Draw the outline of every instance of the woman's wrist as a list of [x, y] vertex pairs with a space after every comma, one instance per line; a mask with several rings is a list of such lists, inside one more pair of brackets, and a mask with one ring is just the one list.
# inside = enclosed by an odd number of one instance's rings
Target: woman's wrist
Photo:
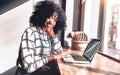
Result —
[[51, 36], [49, 37], [51, 38], [55, 38], [57, 36], [55, 35]]
[[54, 59], [56, 60], [57, 59], [56, 55], [53, 55]]
[[56, 55], [50, 55], [52, 56], [48, 56], [48, 61], [56, 60], [57, 59]]

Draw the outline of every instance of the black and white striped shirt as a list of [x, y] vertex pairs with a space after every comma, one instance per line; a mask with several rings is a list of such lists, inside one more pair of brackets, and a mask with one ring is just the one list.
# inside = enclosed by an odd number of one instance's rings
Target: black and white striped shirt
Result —
[[38, 32], [36, 27], [28, 27], [23, 34], [21, 40], [21, 44], [20, 48], [21, 52], [22, 62], [24, 66], [25, 69], [27, 69], [27, 72], [32, 72], [41, 67], [45, 64], [49, 62], [48, 61], [47, 56], [49, 56], [58, 52], [62, 52], [62, 49], [61, 44], [57, 37], [57, 36], [52, 38], [50, 37], [45, 33], [44, 34], [40, 28]]

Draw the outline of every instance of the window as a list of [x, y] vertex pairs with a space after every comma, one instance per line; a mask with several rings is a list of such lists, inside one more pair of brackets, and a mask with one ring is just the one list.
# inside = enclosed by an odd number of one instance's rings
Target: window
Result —
[[107, 7], [106, 5], [107, 8], [105, 13], [106, 15], [105, 23], [106, 21], [105, 26], [105, 28], [106, 32], [104, 33], [108, 36], [105, 36], [106, 42], [107, 45], [105, 49], [107, 51], [104, 51], [104, 53], [109, 55], [115, 58], [120, 59], [120, 0], [107, 0], [106, 3]]
[[97, 38], [103, 40], [103, 41], [100, 51], [114, 58], [120, 59], [120, 0], [92, 0], [88, 1], [90, 0], [85, 0], [85, 6], [84, 21], [83, 26], [84, 24], [83, 28], [84, 32], [86, 32], [87, 33], [89, 38]]

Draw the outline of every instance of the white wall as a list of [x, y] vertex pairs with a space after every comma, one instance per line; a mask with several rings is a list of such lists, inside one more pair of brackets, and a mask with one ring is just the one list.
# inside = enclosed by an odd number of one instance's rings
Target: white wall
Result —
[[32, 1], [29, 1], [25, 3], [5, 13], [1, 15], [0, 16], [0, 73], [2, 73], [7, 70], [13, 67], [14, 65], [15, 67], [17, 56], [18, 58], [18, 53], [20, 40], [21, 36], [25, 29], [25, 28], [29, 26], [29, 18], [31, 14], [32, 8]]
[[67, 26], [65, 30], [65, 37], [64, 38], [66, 42], [67, 42], [69, 47], [71, 47], [71, 38], [67, 38], [67, 35], [71, 32], [72, 32], [73, 21], [73, 17], [74, 5], [74, 0], [66, 0], [66, 13], [67, 21], [66, 19]]
[[84, 32], [87, 33], [88, 37], [91, 38], [97, 38], [98, 22], [99, 17], [99, 13], [100, 1], [100, 0], [86, 0], [85, 3], [86, 1], [85, 6], [85, 12], [84, 25]]

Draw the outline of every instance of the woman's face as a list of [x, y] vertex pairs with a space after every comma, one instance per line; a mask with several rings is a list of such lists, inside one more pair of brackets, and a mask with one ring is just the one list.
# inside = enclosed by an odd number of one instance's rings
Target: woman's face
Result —
[[54, 12], [54, 14], [48, 18], [46, 19], [45, 24], [45, 28], [49, 29], [53, 28], [56, 24], [56, 22], [58, 17], [56, 12]]

